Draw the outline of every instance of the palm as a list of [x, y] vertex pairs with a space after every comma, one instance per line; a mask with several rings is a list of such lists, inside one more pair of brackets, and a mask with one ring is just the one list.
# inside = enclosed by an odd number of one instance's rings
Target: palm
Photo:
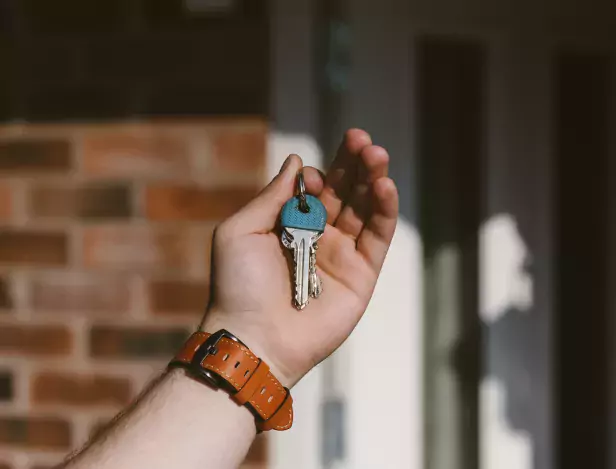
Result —
[[[328, 211], [328, 222], [323, 236], [318, 242], [317, 271], [323, 282], [323, 292], [318, 299], [312, 299], [304, 310], [298, 312], [292, 304], [292, 253], [281, 246], [279, 229], [272, 227], [236, 235], [217, 236], [214, 245], [213, 301], [208, 321], [211, 326], [232, 324], [238, 336], [254, 338], [265, 345], [263, 352], [292, 382], [332, 352], [346, 339], [361, 317], [369, 301], [390, 239], [375, 240], [376, 233], [361, 234], [371, 221], [362, 218], [362, 214], [372, 216], [373, 197], [366, 197], [363, 191], [347, 202], [348, 209], [336, 210], [335, 203], [339, 196], [334, 185], [329, 186], [314, 169], [306, 168], [304, 172], [308, 191], [320, 196]], [[387, 157], [378, 169], [377, 179], [385, 176], [387, 161]], [[388, 228], [393, 233], [395, 217]], [[353, 228], [361, 226], [360, 232], [352, 233]], [[358, 154], [356, 164], [361, 164]]]

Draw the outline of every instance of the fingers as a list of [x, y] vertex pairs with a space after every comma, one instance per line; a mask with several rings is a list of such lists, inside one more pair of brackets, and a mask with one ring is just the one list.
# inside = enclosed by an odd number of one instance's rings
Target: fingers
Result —
[[[276, 223], [283, 205], [294, 195], [297, 173], [302, 167], [302, 159], [297, 155], [290, 155], [283, 165], [278, 175], [248, 204], [224, 223], [224, 230], [235, 234], [266, 233], [272, 230]], [[311, 185], [315, 185], [313, 174]]]
[[356, 180], [347, 203], [343, 208], [335, 224], [338, 229], [354, 239], [358, 237], [368, 219], [372, 213], [373, 199], [373, 183], [380, 178], [387, 176], [388, 172], [389, 156], [387, 152], [384, 148], [378, 146], [370, 145], [362, 149], [359, 156], [359, 166]]
[[307, 192], [312, 195], [319, 197], [322, 193], [324, 185], [324, 181], [325, 177], [322, 172], [313, 167], [307, 166], [303, 168], [304, 180]]
[[394, 234], [397, 221], [399, 203], [398, 192], [394, 182], [390, 178], [382, 177], [373, 182], [373, 208], [371, 216], [367, 221], [357, 240], [357, 249], [378, 273], [382, 265]]
[[328, 215], [328, 223], [333, 225], [340, 214], [346, 200], [349, 198], [353, 183], [357, 175], [357, 171], [360, 153], [363, 148], [371, 144], [371, 138], [365, 131], [358, 129], [351, 129], [346, 132], [335, 158], [327, 173], [324, 186], [320, 198], [326, 208]]

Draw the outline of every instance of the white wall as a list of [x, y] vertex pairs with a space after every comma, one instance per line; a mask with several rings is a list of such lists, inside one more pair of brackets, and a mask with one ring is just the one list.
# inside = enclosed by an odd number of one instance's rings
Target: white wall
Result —
[[411, 53], [406, 12], [395, 0], [382, 0], [377, 5], [369, 0], [351, 2], [348, 13], [352, 47], [346, 122], [348, 126], [359, 126], [369, 131], [375, 143], [385, 146], [391, 155], [391, 174], [398, 184], [401, 201], [401, 216], [394, 241], [372, 302], [350, 343], [351, 373], [347, 397], [349, 409], [348, 435], [349, 449], [348, 468], [418, 469], [423, 467], [422, 368], [423, 358], [422, 249], [416, 226], [416, 192], [413, 135]]
[[[550, 82], [549, 59], [551, 48], [563, 38], [605, 44], [616, 23], [607, 4], [583, 3], [586, 14], [579, 14], [580, 0], [522, 1], [388, 0], [346, 0], [346, 12], [351, 31], [352, 59], [344, 120], [346, 126], [366, 127], [376, 142], [389, 148], [392, 159], [392, 173], [400, 187], [402, 215], [394, 243], [369, 310], [347, 345], [332, 358], [330, 369], [339, 381], [328, 387], [323, 384], [323, 372], [318, 370], [294, 391], [298, 418], [294, 431], [273, 437], [274, 468], [320, 469], [320, 411], [325, 389], [342, 394], [346, 404], [346, 457], [335, 467], [348, 468], [421, 469], [424, 465], [422, 389], [423, 383], [423, 350], [422, 245], [417, 229], [416, 158], [414, 153], [413, 38], [423, 33], [470, 36], [483, 41], [489, 48], [489, 118], [486, 137], [489, 149], [485, 180], [486, 210], [481, 232], [480, 312], [484, 327], [486, 375], [480, 390], [482, 469], [549, 469], [554, 467], [552, 395], [552, 277], [550, 271], [552, 251], [552, 210], [550, 168]], [[269, 162], [272, 175], [288, 152], [297, 152], [317, 163], [322, 156], [315, 142], [316, 119], [311, 20], [311, 0], [275, 0], [274, 27], [278, 38], [273, 42], [274, 122], [284, 124], [272, 133]], [[531, 260], [532, 274], [527, 273], [525, 262]]]

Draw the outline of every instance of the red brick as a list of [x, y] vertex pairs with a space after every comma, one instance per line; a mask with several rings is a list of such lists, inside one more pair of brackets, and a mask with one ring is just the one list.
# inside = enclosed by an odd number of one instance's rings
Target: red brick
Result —
[[[87, 5], [75, 0], [62, 0], [62, 3], [52, 5], [46, 2], [32, 1], [27, 1], [21, 6], [23, 17], [29, 33], [33, 40], [24, 45], [38, 44], [41, 42], [45, 45], [49, 44], [70, 45], [79, 38], [110, 34], [122, 29], [125, 23], [122, 6], [122, 2], [97, 2]], [[44, 48], [40, 53], [47, 53], [51, 56], [46, 69], [52, 68], [49, 64], [56, 64], [57, 55], [53, 55]], [[58, 36], [76, 39], [66, 41], [47, 40]], [[68, 63], [61, 62], [56, 66], [66, 66], [73, 63], [69, 61]], [[59, 72], [50, 69], [47, 74], [54, 74]], [[40, 69], [38, 73], [45, 73]], [[33, 50], [31, 54], [37, 54]]]
[[148, 218], [156, 220], [191, 220], [220, 221], [235, 213], [256, 195], [257, 189], [233, 188], [207, 189], [186, 186], [164, 185], [151, 185], [146, 192], [146, 213]]
[[61, 418], [47, 417], [37, 417], [0, 417], [0, 444], [26, 448], [36, 450], [66, 450], [70, 448], [71, 444], [71, 428], [69, 422]]
[[13, 200], [11, 189], [8, 185], [4, 184], [0, 184], [0, 221], [5, 221], [9, 220], [12, 216], [13, 212], [12, 206]]
[[65, 234], [57, 232], [40, 232], [13, 230], [2, 230], [0, 233], [0, 263], [21, 264], [62, 265], [67, 263], [68, 251], [68, 242]]
[[71, 146], [69, 142], [62, 140], [5, 140], [0, 143], [0, 172], [19, 173], [70, 171], [72, 165], [71, 158]]
[[72, 337], [70, 331], [66, 328], [62, 326], [42, 326], [20, 325], [2, 324], [0, 327], [0, 351], [4, 354], [12, 354], [32, 356], [63, 356], [69, 354], [72, 348]]
[[12, 400], [14, 394], [13, 373], [8, 371], [0, 370], [0, 401], [8, 401]]
[[117, 119], [121, 116], [126, 116], [130, 107], [129, 99], [132, 94], [129, 89], [118, 84], [106, 83], [85, 83], [46, 83], [41, 86], [31, 87], [28, 94], [27, 111], [28, 118], [33, 121], [51, 121], [70, 120], [74, 121], [98, 119], [102, 120]]
[[9, 309], [13, 307], [13, 303], [12, 294], [8, 278], [4, 277], [0, 277], [0, 309]]
[[77, 187], [70, 187], [55, 185], [45, 185], [33, 188], [30, 194], [30, 212], [33, 216], [42, 217], [76, 218], [85, 219], [112, 218], [123, 218], [130, 217], [132, 213], [131, 191], [129, 186], [125, 184], [94, 185], [93, 184]]
[[112, 176], [145, 178], [153, 176], [185, 176], [190, 175], [191, 167], [189, 142], [181, 135], [165, 132], [160, 126], [133, 132], [122, 130], [114, 132], [101, 132], [86, 134], [83, 145], [83, 168], [86, 173], [96, 176]]
[[120, 406], [128, 403], [131, 398], [131, 384], [129, 380], [117, 377], [94, 375], [81, 375], [69, 373], [59, 373], [43, 372], [33, 378], [31, 396], [32, 402], [39, 405], [52, 404], [62, 404], [78, 406], [84, 406], [107, 405]]
[[190, 237], [186, 231], [178, 228], [161, 228], [157, 229], [148, 227], [122, 226], [120, 227], [89, 227], [84, 230], [83, 247], [83, 260], [85, 265], [89, 267], [102, 267], [123, 270], [149, 270], [182, 271], [189, 265], [192, 254]]
[[125, 312], [130, 309], [130, 286], [126, 278], [115, 276], [96, 275], [74, 272], [70, 273], [54, 273], [33, 279], [31, 283], [31, 300], [33, 309], [37, 311], [66, 312], [78, 312], [83, 314]]
[[[267, 91], [269, 84], [263, 81], [257, 84], [254, 80], [253, 69], [242, 62], [244, 69], [236, 74], [232, 78], [243, 76], [243, 80], [249, 79], [252, 83], [242, 83], [239, 88], [229, 88], [227, 84], [221, 86], [214, 83], [208, 84], [208, 80], [197, 83], [162, 82], [148, 90], [143, 101], [143, 113], [150, 115], [168, 116], [187, 115], [265, 115], [269, 112], [268, 106]], [[246, 74], [246, 70], [250, 70], [250, 78]], [[210, 73], [209, 79], [217, 73]], [[224, 52], [228, 54], [225, 43]], [[211, 61], [208, 57], [208, 67]], [[230, 62], [236, 62], [235, 58]]]
[[90, 333], [90, 353], [92, 357], [114, 359], [133, 359], [170, 358], [179, 350], [190, 332], [186, 329], [175, 327], [165, 329], [146, 327], [137, 328], [137, 327], [126, 328], [107, 326], [93, 326]]
[[266, 147], [266, 141], [267, 133], [265, 128], [261, 129], [244, 130], [229, 128], [217, 132], [213, 137], [214, 160], [217, 166], [223, 169], [233, 171], [253, 171], [263, 169], [265, 165]]
[[180, 314], [185, 313], [202, 314], [205, 309], [209, 295], [209, 288], [207, 284], [203, 282], [171, 281], [162, 280], [150, 283], [149, 288], [150, 307], [155, 313], [170, 314]]

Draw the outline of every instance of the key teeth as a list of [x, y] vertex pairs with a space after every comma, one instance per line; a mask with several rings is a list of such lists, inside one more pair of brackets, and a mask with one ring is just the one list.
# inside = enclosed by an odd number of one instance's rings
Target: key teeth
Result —
[[317, 298], [321, 295], [323, 289], [322, 286], [322, 279], [317, 276], [316, 276], [314, 288], [310, 291], [310, 295], [311, 297], [316, 299]]
[[297, 278], [297, 276], [294, 272], [294, 282], [296, 286], [295, 289], [295, 295], [294, 304], [297, 310], [300, 311], [304, 309], [307, 305], [308, 301], [302, 305], [297, 299], [301, 294], [300, 289], [301, 291], [301, 287], [297, 285], [296, 276]]
[[[297, 268], [293, 269], [293, 277], [295, 288], [293, 304], [298, 311], [304, 310], [309, 303], [310, 298], [318, 298], [322, 292], [323, 288], [321, 278], [318, 277], [316, 270], [316, 252], [318, 248], [317, 242], [323, 233], [316, 233], [311, 241], [312, 245], [308, 248], [310, 249], [308, 279], [309, 285], [307, 297], [305, 303], [301, 304], [297, 299], [302, 297], [301, 287], [297, 282]], [[293, 243], [294, 237], [293, 231], [286, 227], [284, 227], [281, 238], [282, 243], [286, 248], [293, 249], [294, 247]]]

